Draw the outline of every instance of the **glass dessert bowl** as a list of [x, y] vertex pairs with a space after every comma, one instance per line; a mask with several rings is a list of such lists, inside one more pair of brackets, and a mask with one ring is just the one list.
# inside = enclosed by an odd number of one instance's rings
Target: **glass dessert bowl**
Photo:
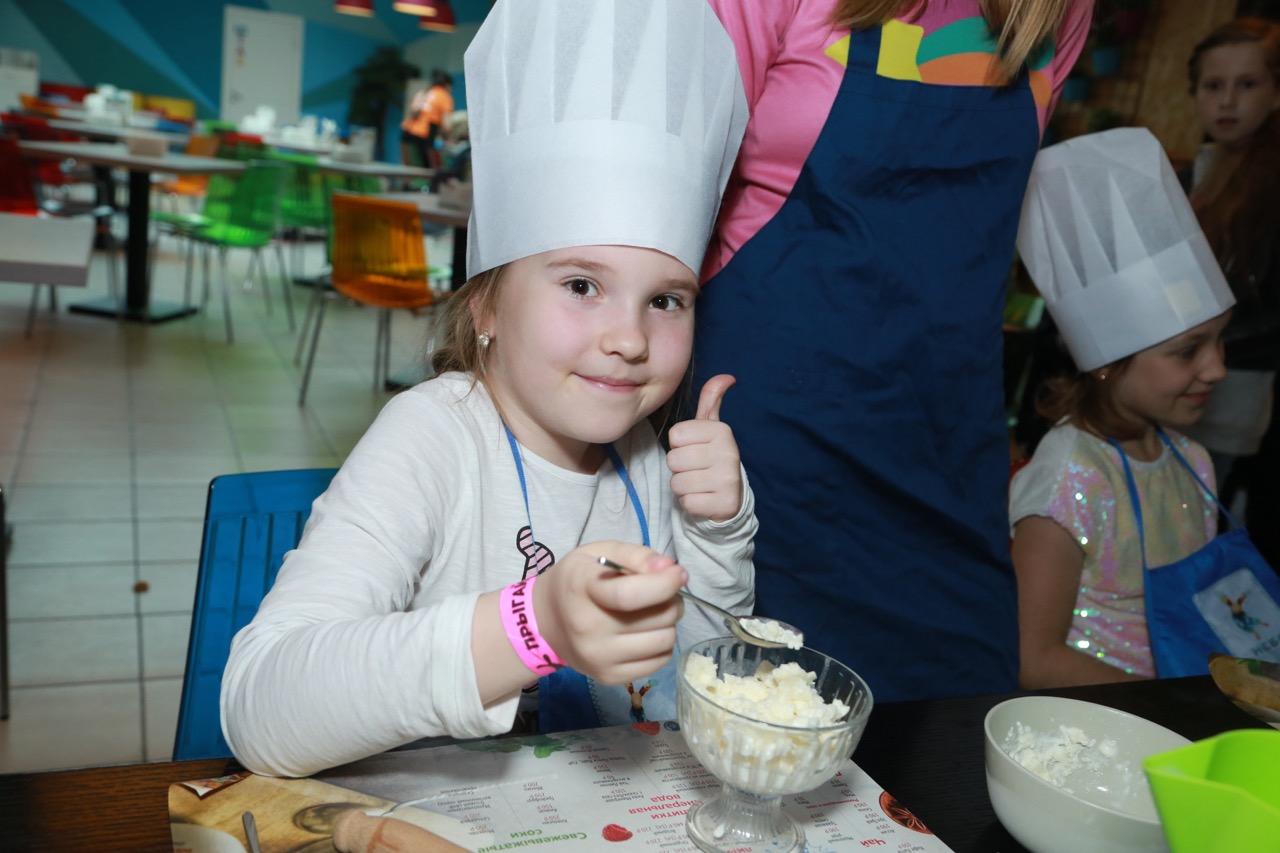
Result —
[[689, 810], [686, 826], [690, 838], [704, 851], [803, 851], [805, 843], [803, 829], [781, 810], [781, 797], [807, 792], [830, 780], [859, 743], [873, 704], [871, 690], [850, 668], [813, 649], [765, 648], [730, 637], [707, 641], [690, 648], [681, 659], [678, 678], [678, 715], [683, 735], [692, 753], [721, 783], [720, 793]]

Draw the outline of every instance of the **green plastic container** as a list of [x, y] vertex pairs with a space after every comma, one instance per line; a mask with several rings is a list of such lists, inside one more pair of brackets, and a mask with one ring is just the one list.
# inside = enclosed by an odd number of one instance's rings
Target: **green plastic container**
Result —
[[1280, 850], [1280, 730], [1250, 729], [1232, 731], [1176, 749], [1150, 756], [1143, 763], [1171, 853], [1205, 853]]

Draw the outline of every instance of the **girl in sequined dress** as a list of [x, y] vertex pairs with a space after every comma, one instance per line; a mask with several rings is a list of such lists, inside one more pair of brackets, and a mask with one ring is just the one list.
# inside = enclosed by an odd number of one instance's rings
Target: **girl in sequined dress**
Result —
[[[1170, 340], [1098, 369], [1048, 381], [1039, 411], [1057, 423], [1041, 441], [1031, 462], [1015, 475], [1011, 489], [1011, 521], [1014, 526], [1013, 559], [1019, 584], [1020, 682], [1025, 689], [1148, 678], [1156, 675], [1146, 628], [1142, 561], [1136, 525], [1119, 456], [1104, 437], [1115, 436], [1128, 455], [1142, 503], [1148, 564], [1165, 565], [1192, 554], [1216, 535], [1216, 508], [1159, 439], [1157, 423], [1176, 428], [1197, 421], [1213, 385], [1224, 375], [1220, 338], [1227, 319], [1223, 315]], [[1164, 431], [1204, 482], [1213, 483], [1213, 468], [1203, 447], [1171, 429]]]
[[[1045, 300], [1078, 369], [1046, 382], [1037, 401], [1039, 412], [1055, 424], [1011, 483], [1012, 557], [1018, 581], [1020, 684], [1028, 689], [1156, 677], [1144, 592], [1152, 569], [1173, 565], [1199, 551], [1217, 535], [1217, 507], [1188, 469], [1206, 485], [1215, 482], [1207, 450], [1179, 432], [1199, 420], [1213, 386], [1225, 376], [1222, 337], [1233, 300], [1158, 143], [1146, 130], [1127, 128], [1046, 148], [1037, 160], [1019, 234], [1019, 250]], [[1125, 231], [1135, 236], [1124, 246]], [[1100, 188], [1115, 188], [1111, 198]]]

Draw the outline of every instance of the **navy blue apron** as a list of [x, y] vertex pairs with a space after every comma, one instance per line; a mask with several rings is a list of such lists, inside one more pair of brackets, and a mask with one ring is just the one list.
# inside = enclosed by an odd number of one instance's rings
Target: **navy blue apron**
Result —
[[[679, 652], [678, 646], [669, 662], [642, 682], [619, 685], [603, 685], [567, 666], [538, 680], [538, 729], [542, 732], [554, 732], [633, 723], [675, 719], [676, 674]], [[525, 557], [525, 576], [544, 573], [551, 565], [550, 551], [536, 541], [533, 532], [527, 484], [517, 440], [503, 424], [518, 475], [529, 525], [517, 535], [518, 548]], [[611, 444], [604, 446], [609, 458], [625, 487], [638, 522], [638, 533], [642, 544], [649, 546], [651, 542], [646, 514], [624, 462]]]
[[[1246, 530], [1232, 523], [1233, 530], [1218, 536], [1187, 557], [1162, 567], [1147, 567], [1141, 505], [1127, 454], [1114, 439], [1107, 439], [1120, 454], [1137, 523], [1143, 567], [1145, 611], [1153, 658], [1160, 678], [1208, 674], [1208, 659], [1211, 651], [1280, 663], [1280, 579], [1249, 539]], [[1176, 458], [1225, 515], [1225, 509], [1161, 429], [1160, 437]]]
[[808, 644], [854, 668], [867, 680], [879, 702], [1015, 689], [1018, 643], [1015, 582], [1009, 557], [1007, 512], [1008, 444], [1003, 408], [1001, 315], [1022, 199], [1039, 141], [1037, 113], [1025, 75], [1009, 87], [939, 86], [876, 76], [880, 28], [851, 36], [848, 66], [827, 121], [784, 206], [707, 285], [698, 302], [693, 387], [722, 372], [739, 380], [722, 405], [722, 419], [732, 425], [754, 491], [760, 528], [756, 541], [757, 612], [803, 628]]

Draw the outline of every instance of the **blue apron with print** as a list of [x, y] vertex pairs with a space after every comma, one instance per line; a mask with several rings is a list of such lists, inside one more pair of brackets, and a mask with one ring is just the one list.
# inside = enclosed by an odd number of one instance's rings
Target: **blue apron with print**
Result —
[[[1208, 660], [1211, 652], [1280, 663], [1280, 580], [1240, 526], [1216, 537], [1189, 556], [1168, 565], [1153, 568], [1146, 565], [1144, 531], [1140, 501], [1128, 458], [1117, 442], [1108, 439], [1120, 454], [1136, 519], [1142, 554], [1146, 619], [1156, 671], [1161, 678], [1208, 674]], [[1162, 430], [1160, 437], [1176, 458], [1225, 515], [1226, 511], [1210, 488], [1199, 477]]]

